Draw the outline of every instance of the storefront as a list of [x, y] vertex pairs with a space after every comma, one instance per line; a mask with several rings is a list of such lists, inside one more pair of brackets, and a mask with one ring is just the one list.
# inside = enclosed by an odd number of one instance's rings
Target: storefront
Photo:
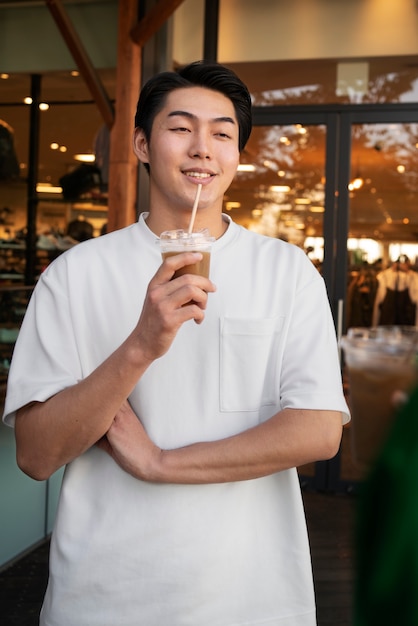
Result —
[[[370, 316], [371, 296], [365, 287], [357, 300], [354, 296], [356, 284], [403, 254], [418, 264], [418, 217], [415, 206], [418, 151], [418, 45], [416, 41], [418, 10], [408, 0], [358, 0], [348, 3], [330, 3], [323, 0], [262, 0], [256, 3], [249, 0], [163, 2], [171, 16], [142, 49], [142, 81], [153, 73], [205, 56], [219, 60], [234, 69], [249, 86], [254, 102], [254, 129], [235, 180], [225, 198], [225, 211], [244, 226], [300, 245], [325, 278], [338, 334]], [[10, 290], [27, 282], [28, 262], [25, 228], [33, 226], [36, 243], [32, 269], [34, 275], [58, 253], [69, 222], [80, 218], [91, 223], [98, 237], [115, 207], [108, 205], [107, 172], [102, 160], [101, 179], [77, 197], [63, 197], [60, 179], [80, 165], [73, 155], [101, 154], [105, 163], [109, 148], [105, 120], [42, 2], [9, 3], [3, 3], [0, 33], [7, 24], [5, 61], [0, 80], [0, 118], [9, 125], [20, 167], [18, 175], [0, 180], [0, 287]], [[38, 484], [20, 475], [14, 466], [13, 434], [2, 427], [2, 444], [5, 450], [0, 492], [10, 514], [2, 518], [1, 536], [20, 535], [0, 555], [0, 565], [42, 538], [50, 530], [59, 477], [50, 484]], [[117, 108], [117, 1], [64, 2], [90, 57], [110, 103]], [[340, 455], [333, 461], [301, 469], [302, 480], [315, 488], [333, 491], [349, 491], [362, 476], [350, 459], [348, 428]], [[138, 212], [146, 197], [146, 177], [139, 173]], [[147, 14], [157, 2], [139, 3], [141, 12]], [[22, 101], [32, 94], [43, 110]], [[35, 185], [35, 199], [30, 197], [29, 180]], [[16, 519], [23, 524], [18, 534]], [[37, 531], [28, 534], [28, 525]]]

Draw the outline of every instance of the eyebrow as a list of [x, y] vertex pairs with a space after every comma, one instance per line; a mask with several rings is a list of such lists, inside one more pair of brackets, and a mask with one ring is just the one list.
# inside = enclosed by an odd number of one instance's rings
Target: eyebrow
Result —
[[[168, 114], [168, 117], [180, 116], [188, 118], [192, 120], [197, 119], [197, 116], [187, 111], [179, 110], [174, 110]], [[214, 123], [223, 122], [230, 123], [236, 126], [236, 123], [234, 119], [228, 116], [221, 116], [212, 119], [211, 122]]]

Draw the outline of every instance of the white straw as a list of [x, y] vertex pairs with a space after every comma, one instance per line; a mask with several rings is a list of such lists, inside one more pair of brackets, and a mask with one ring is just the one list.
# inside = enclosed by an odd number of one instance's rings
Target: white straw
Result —
[[202, 188], [202, 184], [198, 184], [195, 198], [190, 221], [188, 230], [188, 234], [190, 234], [193, 232], [193, 228], [197, 210], [201, 191]]

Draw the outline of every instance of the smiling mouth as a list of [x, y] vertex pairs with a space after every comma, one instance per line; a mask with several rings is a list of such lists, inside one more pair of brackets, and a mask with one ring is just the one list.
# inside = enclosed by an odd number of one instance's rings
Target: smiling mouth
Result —
[[214, 175], [206, 172], [189, 171], [185, 171], [183, 172], [186, 176], [203, 180], [211, 178]]

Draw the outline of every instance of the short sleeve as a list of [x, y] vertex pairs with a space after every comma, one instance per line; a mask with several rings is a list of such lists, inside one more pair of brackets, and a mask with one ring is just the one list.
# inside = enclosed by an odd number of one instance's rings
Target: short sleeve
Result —
[[43, 401], [67, 387], [76, 384], [81, 377], [81, 367], [75, 339], [70, 305], [68, 295], [65, 259], [59, 258], [42, 275], [31, 297], [14, 350], [9, 374], [3, 419], [6, 424], [13, 426], [16, 410], [32, 401]]

